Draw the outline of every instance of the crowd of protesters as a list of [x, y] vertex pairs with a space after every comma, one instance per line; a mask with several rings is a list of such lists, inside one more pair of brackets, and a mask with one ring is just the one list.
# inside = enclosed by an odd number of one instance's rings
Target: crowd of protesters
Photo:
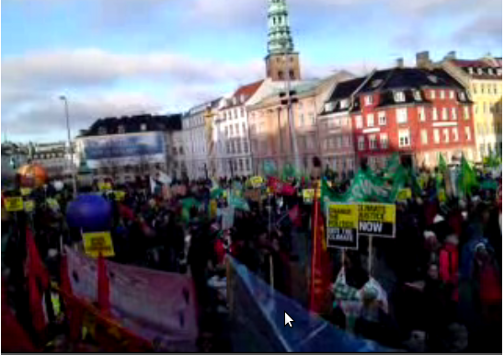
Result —
[[[422, 194], [397, 204], [396, 233], [395, 239], [375, 239], [373, 255], [368, 255], [367, 243], [362, 243], [359, 251], [347, 251], [342, 259], [340, 250], [328, 250], [332, 257], [333, 269], [327, 271], [333, 281], [344, 265], [347, 285], [360, 290], [372, 275], [388, 294], [387, 309], [372, 289], [363, 294], [362, 307], [352, 327], [344, 311], [336, 306], [322, 316], [338, 327], [394, 349], [417, 351], [501, 351], [501, 247], [500, 207], [496, 202], [496, 191], [474, 191], [472, 198], [449, 198], [441, 203], [434, 192], [437, 176], [427, 175]], [[235, 210], [233, 227], [223, 231], [218, 215], [211, 216], [208, 207], [213, 181], [204, 179], [196, 181], [172, 181], [171, 188], [183, 186], [185, 192], [162, 197], [148, 186], [132, 185], [113, 187], [125, 192], [124, 198], [118, 202], [113, 192], [99, 192], [96, 184], [88, 193], [100, 193], [112, 203], [111, 232], [115, 254], [111, 261], [170, 272], [190, 273], [194, 281], [200, 310], [200, 330], [202, 334], [212, 333], [212, 347], [202, 344], [202, 350], [229, 350], [225, 334], [217, 334], [215, 324], [220, 321], [218, 309], [226, 306], [226, 300], [209, 284], [209, 280], [222, 280], [226, 277], [225, 257], [228, 253], [280, 292], [307, 306], [307, 279], [311, 246], [311, 207], [299, 195], [285, 196], [271, 194], [261, 201], [248, 200], [249, 210]], [[69, 189], [56, 190], [48, 184], [47, 188], [31, 191], [37, 206], [32, 214], [2, 215], [2, 278], [9, 285], [7, 295], [19, 323], [31, 334], [23, 264], [26, 257], [22, 225], [32, 223], [37, 247], [53, 278], [58, 279], [58, 258], [62, 245], [78, 246], [81, 242], [80, 232], [66, 227], [64, 211], [72, 196]], [[218, 180], [219, 189], [231, 189], [237, 183], [246, 186], [247, 177]], [[193, 198], [201, 203], [189, 208], [189, 218], [184, 218], [181, 199]], [[311, 177], [302, 181], [294, 179], [288, 183], [300, 188], [315, 186], [317, 178]], [[349, 181], [334, 181], [333, 187], [343, 192]], [[216, 198], [218, 210], [228, 207], [226, 198]], [[58, 200], [59, 208], [53, 208], [44, 201], [49, 197]], [[295, 221], [286, 217], [297, 205], [299, 213]], [[368, 257], [374, 258], [372, 274], [366, 268]], [[18, 193], [14, 190], [4, 192], [5, 196]]]

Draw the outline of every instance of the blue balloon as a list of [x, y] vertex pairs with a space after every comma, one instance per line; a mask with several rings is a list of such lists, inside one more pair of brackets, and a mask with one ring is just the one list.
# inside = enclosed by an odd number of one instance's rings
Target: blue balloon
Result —
[[85, 232], [92, 232], [109, 231], [111, 226], [112, 216], [112, 208], [110, 202], [101, 196], [95, 195], [81, 195], [68, 204], [66, 211], [66, 217], [68, 225], [71, 228], [81, 229]]

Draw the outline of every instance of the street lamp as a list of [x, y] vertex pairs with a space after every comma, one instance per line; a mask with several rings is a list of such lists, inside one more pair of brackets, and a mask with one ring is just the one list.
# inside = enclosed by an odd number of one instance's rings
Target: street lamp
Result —
[[75, 169], [73, 155], [73, 149], [71, 140], [71, 136], [69, 116], [68, 101], [66, 96], [62, 94], [59, 98], [59, 99], [64, 102], [64, 106], [66, 121], [67, 130], [68, 150], [70, 157], [71, 170], [73, 187], [73, 193], [75, 199], [77, 196], [77, 185], [75, 173]]

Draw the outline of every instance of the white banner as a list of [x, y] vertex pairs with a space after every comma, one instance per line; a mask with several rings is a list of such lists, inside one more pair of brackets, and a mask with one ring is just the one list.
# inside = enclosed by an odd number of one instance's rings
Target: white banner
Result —
[[[196, 298], [192, 278], [181, 274], [161, 272], [153, 270], [119, 264], [107, 261], [107, 267], [110, 283], [112, 315], [116, 319], [126, 328], [143, 338], [152, 342], [156, 350], [179, 352], [196, 351], [196, 340], [198, 333], [196, 314]], [[69, 274], [74, 294], [91, 302], [97, 302], [97, 261], [66, 247], [68, 258], [68, 264]]]

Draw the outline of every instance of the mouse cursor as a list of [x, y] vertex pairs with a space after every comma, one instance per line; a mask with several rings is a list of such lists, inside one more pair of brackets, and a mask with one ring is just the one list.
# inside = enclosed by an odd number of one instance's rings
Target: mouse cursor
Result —
[[290, 325], [289, 326], [289, 327], [293, 328], [292, 322], [294, 322], [294, 320], [286, 313], [288, 312], [284, 312], [284, 318], [285, 322], [284, 326]]

